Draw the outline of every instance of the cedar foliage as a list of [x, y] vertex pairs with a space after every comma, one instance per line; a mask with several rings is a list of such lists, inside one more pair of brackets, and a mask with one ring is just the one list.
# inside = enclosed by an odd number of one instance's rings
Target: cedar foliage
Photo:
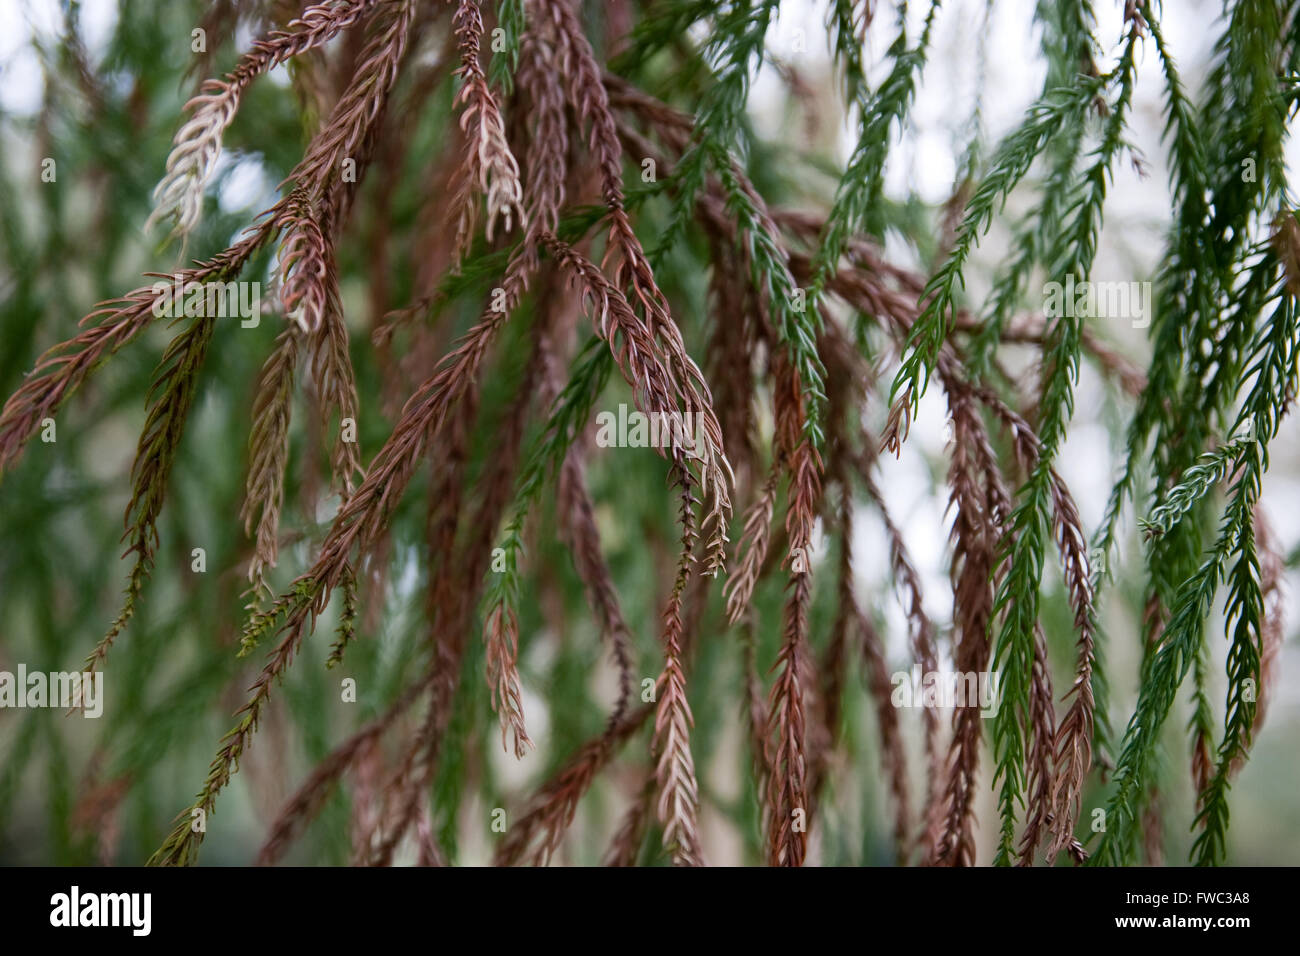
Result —
[[[108, 675], [109, 714], [80, 767], [43, 714], [15, 716], [0, 779], [0, 825], [8, 825], [23, 774], [45, 771], [59, 859], [189, 864], [222, 839], [232, 786], [245, 777], [263, 837], [257, 861], [455, 864], [501, 807], [510, 823], [487, 843], [497, 863], [708, 863], [710, 816], [735, 826], [748, 863], [1131, 863], [1157, 860], [1165, 793], [1184, 786], [1195, 792], [1193, 863], [1226, 862], [1231, 787], [1261, 723], [1283, 630], [1276, 543], [1258, 503], [1273, 440], [1296, 392], [1300, 233], [1281, 152], [1296, 100], [1300, 2], [1225, 0], [1211, 72], [1193, 89], [1180, 73], [1155, 1], [1125, 0], [1119, 37], [1105, 35], [1088, 0], [1039, 0], [1034, 16], [1048, 70], [1041, 92], [1012, 131], [990, 144], [976, 115], [951, 201], [938, 209], [886, 196], [886, 175], [930, 60], [941, 3], [829, 0], [825, 39], [855, 146], [829, 179], [827, 156], [760, 137], [748, 107], [759, 68], [774, 65], [797, 101], [803, 78], [768, 45], [780, 16], [776, 0], [324, 0], [223, 0], [212, 5], [126, 2], [100, 63], [87, 58], [75, 2], [42, 58], [45, 103], [6, 128], [59, 161], [58, 188], [0, 178], [5, 294], [0, 425], [0, 621], [40, 637], [19, 645], [34, 669], [100, 668]], [[1161, 73], [1173, 214], [1156, 276], [1149, 368], [1139, 369], [1080, 316], [1045, 317], [1035, 280], [1090, 279], [1116, 170], [1144, 164], [1129, 140], [1140, 49]], [[943, 394], [952, 617], [938, 620], [886, 492], [930, 386]], [[1085, 363], [1113, 383], [1125, 454], [1100, 527], [1086, 529], [1059, 465]], [[153, 316], [154, 285], [121, 294], [115, 277], [134, 270], [164, 283], [258, 281], [265, 301], [257, 328], [203, 315], [169, 325]], [[912, 714], [890, 705], [891, 673], [913, 665], [1001, 675], [1001, 704], [988, 722], [970, 708]], [[1142, 556], [1118, 572], [1142, 584], [1137, 700], [1112, 701], [1102, 606], [1128, 550], [1130, 515], [1140, 522]], [[619, 406], [690, 415], [699, 432], [652, 451], [598, 446], [594, 416]], [[264, 210], [229, 210], [213, 198], [249, 156], [279, 185]], [[855, 521], [883, 528], [891, 584], [867, 594], [855, 572]], [[101, 632], [102, 606], [119, 575], [104, 509], [126, 490], [127, 586], [119, 615]], [[236, 711], [190, 807], [159, 805], [177, 772], [194, 777], [218, 716]], [[89, 462], [144, 402], [146, 413], [133, 461]], [[995, 223], [1011, 237], [981, 296], [966, 288]], [[1211, 699], [1210, 644], [1228, 643], [1222, 727]], [[704, 770], [718, 762], [744, 764], [746, 788], [727, 796]], [[906, 662], [889, 648], [886, 603], [901, 600]], [[70, 229], [67, 182], [98, 217], [82, 235]], [[110, 264], [73, 283], [48, 281], [77, 258]], [[125, 237], [140, 222], [165, 242], [147, 252]], [[499, 748], [528, 769], [527, 788], [502, 773]], [[997, 820], [976, 820], [980, 793], [993, 787]], [[336, 676], [356, 680], [358, 703], [339, 705]], [[1193, 706], [1184, 744], [1176, 744], [1181, 693]], [[1176, 747], [1191, 750], [1188, 782], [1171, 772]], [[874, 34], [892, 37], [881, 64], [864, 51]], [[1027, 373], [1007, 361], [1028, 348]], [[55, 418], [57, 442], [36, 441]]]

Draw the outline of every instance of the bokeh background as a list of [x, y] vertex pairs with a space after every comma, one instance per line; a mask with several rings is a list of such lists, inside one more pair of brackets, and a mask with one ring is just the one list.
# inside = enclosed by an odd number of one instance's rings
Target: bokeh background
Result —
[[[269, 315], [259, 328], [216, 336], [160, 526], [163, 547], [147, 598], [108, 662], [106, 715], [98, 722], [53, 711], [0, 711], [0, 863], [141, 863], [190, 801], [258, 663], [236, 659], [248, 545], [239, 519], [253, 384], [281, 320]], [[224, 72], [254, 36], [248, 21], [196, 57], [189, 41], [210, 5], [185, 0], [0, 0], [0, 393], [11, 394], [42, 350], [71, 335], [95, 303], [140, 285], [143, 271], [169, 272], [184, 260], [141, 229], [185, 102], [203, 76]], [[129, 564], [116, 558], [147, 383], [169, 337], [162, 322], [100, 369], [59, 415], [57, 443], [34, 443], [0, 485], [0, 670], [75, 670], [116, 614]], [[248, 863], [276, 810], [328, 748], [385, 706], [419, 656], [423, 572], [418, 491], [400, 516], [410, 528], [394, 535], [383, 607], [368, 607], [347, 667], [361, 691], [356, 705], [339, 700], [337, 674], [324, 669], [330, 617], [307, 645], [209, 828], [205, 863]], [[543, 594], [526, 600], [522, 662], [530, 729], [539, 749], [520, 764], [499, 751], [484, 694], [462, 701], [434, 795], [437, 826], [462, 863], [486, 862], [494, 839], [484, 822], [492, 806], [518, 807], [529, 786], [599, 727], [614, 678], [578, 596], [549, 603]], [[1012, 127], [1040, 89], [1045, 72], [1029, 0], [956, 0], [945, 4], [913, 112], [887, 169], [887, 196], [931, 224], [950, 196], [972, 134], [987, 146]], [[1300, 652], [1295, 645], [1300, 524], [1300, 425], [1292, 415], [1274, 444], [1262, 504], [1287, 556], [1286, 639], [1265, 725], [1233, 790], [1229, 858], [1233, 864], [1300, 864]], [[771, 200], [824, 206], [854, 141], [830, 68], [821, 2], [787, 0], [768, 42], [771, 58], [754, 85], [750, 121], [774, 149], [753, 159]], [[255, 85], [228, 134], [204, 221], [186, 253], [202, 257], [220, 249], [275, 198], [276, 185], [299, 158], [308, 132], [283, 67]], [[730, 703], [742, 677], [734, 648], [703, 640], [694, 692], [706, 854], [713, 863], [759, 860], [740, 712]], [[1151, 279], [1170, 217], [1159, 72], [1149, 43], [1143, 47], [1130, 134], [1146, 170], [1121, 167], [1112, 186], [1094, 280]], [[420, 248], [401, 249], [379, 295], [364, 240], [381, 214], [409, 224], [432, 197], [416, 166], [378, 171], [366, 182], [340, 270], [364, 410], [381, 388], [366, 337], [385, 297], [399, 305], [419, 267]], [[930, 390], [902, 458], [885, 466], [882, 488], [926, 583], [927, 611], [940, 623], [950, 615], [942, 396]], [[814, 863], [890, 862], [889, 824], [872, 712], [864, 692], [846, 712], [848, 753], [835, 771], [857, 781], [828, 806], [828, 832], [813, 839]], [[1087, 365], [1060, 465], [1089, 530], [1097, 525], [1118, 466], [1129, 402]], [[643, 514], [603, 507], [597, 518], [635, 630], [642, 674], [658, 674], [654, 625], [672, 545], [645, 530], [658, 514], [648, 504]], [[1129, 517], [1126, 557], [1104, 602], [1103, 627], [1113, 685], [1111, 723], [1121, 730], [1135, 700], [1142, 592], [1139, 538]], [[891, 669], [907, 669], [906, 624], [892, 593], [883, 528], [869, 511], [857, 522], [859, 587], [888, 640]], [[1180, 697], [1163, 746], [1164, 841], [1158, 860], [1184, 863], [1191, 840], [1186, 699]], [[1172, 0], [1164, 5], [1164, 32], [1192, 89], [1208, 68], [1220, 13], [1218, 0]], [[594, 862], [637, 774], [618, 769], [588, 797], [561, 862]], [[349, 800], [338, 795], [290, 858], [309, 863], [347, 862]], [[613, 453], [593, 464], [593, 496], [643, 487], [645, 502], [662, 499], [662, 476]], [[322, 490], [315, 512], [294, 514], [299, 539], [285, 547], [279, 584], [303, 568], [335, 503]], [[451, 109], [445, 84], [425, 115], [399, 117], [428, 154], [436, 152]], [[1008, 245], [1005, 217], [983, 242], [967, 292], [976, 302]], [[1149, 355], [1144, 332], [1125, 321], [1098, 320], [1096, 332], [1141, 366]], [[322, 483], [309, 430], [294, 428], [292, 482]], [[1069, 614], [1054, 575], [1046, 574], [1051, 642], [1069, 646]], [[541, 528], [534, 549], [555, 563], [560, 595], [573, 592], [565, 556]], [[878, 67], [896, 29], [883, 8], [869, 34], [869, 61]], [[1220, 720], [1226, 645], [1218, 617], [1209, 628]], [[367, 459], [385, 439], [392, 419], [363, 414], [361, 444]], [[1101, 35], [1119, 41], [1123, 3], [1095, 0]], [[675, 302], [702, 302], [699, 278], [680, 273], [664, 281]], [[891, 234], [889, 258], [915, 269], [929, 268], [914, 242]], [[919, 775], [919, 714], [902, 717]], [[759, 610], [779, 617], [780, 590], [758, 594]], [[206, 548], [208, 573], [188, 573], [190, 548]], [[985, 846], [995, 813], [988, 793], [980, 810]], [[466, 662], [467, 680], [482, 685], [481, 653]], [[505, 402], [507, 382], [488, 385], [484, 403]], [[56, 182], [41, 182], [43, 158], [56, 159]], [[1292, 174], [1300, 175], [1300, 145], [1287, 143]], [[1007, 207], [1012, 218], [1030, 205], [1019, 192]], [[247, 277], [269, 274], [265, 256]]]

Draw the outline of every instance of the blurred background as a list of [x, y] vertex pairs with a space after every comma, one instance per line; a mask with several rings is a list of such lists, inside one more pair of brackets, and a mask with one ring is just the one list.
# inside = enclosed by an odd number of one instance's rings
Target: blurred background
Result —
[[[184, 258], [142, 231], [184, 104], [204, 77], [224, 74], [264, 25], [191, 0], [0, 0], [0, 391], [9, 396], [43, 350], [70, 336], [95, 304], [146, 283], [139, 277], [218, 252], [272, 201], [311, 133], [284, 67], [254, 84], [228, 133], [204, 218]], [[258, 328], [215, 336], [160, 524], [162, 550], [146, 598], [107, 662], [104, 718], [67, 717], [59, 710], [0, 710], [0, 864], [140, 863], [156, 848], [179, 810], [189, 804], [259, 662], [236, 659], [249, 545], [240, 521], [253, 385], [282, 320], [270, 314]], [[0, 484], [0, 670], [76, 670], [117, 613], [130, 562], [116, 560], [147, 385], [170, 335], [161, 321], [102, 367], [59, 413], [57, 443], [34, 442]], [[520, 763], [501, 752], [483, 687], [481, 649], [467, 654], [466, 685], [433, 794], [438, 835], [462, 864], [487, 862], [494, 837], [484, 821], [493, 806], [517, 809], [535, 784], [600, 727], [616, 681], [553, 530], [542, 527], [530, 547], [539, 564], [554, 563], [554, 592], [525, 596], [521, 661], [534, 753]], [[423, 623], [422, 488], [398, 512], [380, 605], [367, 606], [343, 675], [324, 669], [333, 610], [301, 654], [213, 820], [202, 852], [208, 865], [250, 862], [276, 810], [331, 747], [385, 707], [418, 659]], [[1030, 0], [955, 0], [944, 4], [914, 109], [887, 168], [887, 195], [926, 229], [936, 224], [975, 138], [987, 152], [1033, 101], [1046, 75]], [[1231, 864], [1300, 864], [1300, 652], [1295, 645], [1300, 526], [1300, 425], [1292, 415], [1273, 445], [1262, 505], [1287, 556], [1286, 641], [1265, 724], [1232, 791]], [[855, 139], [830, 68], [823, 2], [785, 0], [751, 99], [751, 123], [772, 148], [752, 158], [769, 202], [824, 208]], [[404, 305], [421, 267], [417, 224], [424, 206], [444, 199], [423, 178], [418, 158], [438, 153], [452, 111], [446, 82], [419, 115], [398, 115], [417, 145], [405, 167], [371, 170], [339, 262], [363, 411], [379, 407], [382, 382], [367, 335], [385, 309]], [[748, 864], [762, 859], [736, 689], [743, 678], [733, 647], [702, 640], [691, 685], [709, 861]], [[1150, 43], [1143, 45], [1130, 132], [1145, 169], [1123, 165], [1112, 184], [1094, 281], [1150, 280], [1170, 217], [1160, 75]], [[673, 542], [662, 538], [662, 473], [639, 468], [633, 456], [603, 455], [592, 463], [592, 497], [644, 500], [643, 513], [602, 506], [596, 516], [637, 640], [639, 674], [659, 674], [655, 627]], [[901, 459], [885, 463], [881, 487], [926, 584], [927, 611], [945, 627], [950, 615], [942, 397], [936, 387], [928, 393]], [[812, 863], [891, 863], [890, 824], [872, 708], [863, 691], [848, 706], [846, 746], [823, 827], [814, 835]], [[1130, 401], [1086, 365], [1060, 466], [1091, 532], [1118, 471]], [[1125, 560], [1103, 602], [1103, 630], [1112, 683], [1111, 725], [1120, 732], [1135, 702], [1143, 593], [1140, 547], [1130, 509]], [[312, 428], [295, 425], [279, 586], [306, 567], [333, 508]], [[859, 594], [887, 638], [891, 670], [908, 670], [907, 625], [893, 592], [883, 529], [872, 511], [857, 521]], [[1153, 862], [1185, 863], [1192, 819], [1185, 694], [1167, 724], [1162, 755], [1163, 843]], [[629, 763], [593, 788], [558, 862], [594, 863], [639, 776]], [[1190, 88], [1205, 74], [1218, 28], [1218, 0], [1179, 0], [1164, 5], [1163, 29]], [[289, 858], [302, 863], [347, 863], [350, 798], [335, 796]], [[1007, 255], [1008, 223], [1031, 205], [1018, 192], [981, 247], [966, 292], [978, 304], [990, 270]], [[1149, 356], [1145, 332], [1125, 320], [1096, 320], [1095, 332], [1143, 368]], [[1065, 649], [1074, 641], [1058, 575], [1046, 574], [1049, 641]], [[377, 278], [365, 241], [383, 219], [409, 240]], [[663, 283], [673, 301], [703, 308], [702, 278], [674, 268]], [[1219, 617], [1210, 626], [1216, 717], [1222, 719], [1226, 642]], [[879, 67], [897, 28], [883, 3], [868, 38], [868, 62]], [[886, 245], [890, 260], [924, 272], [925, 246], [898, 230]], [[360, 444], [368, 461], [392, 428], [390, 414], [362, 414]], [[1120, 40], [1123, 2], [1095, 1], [1101, 36]], [[903, 712], [917, 792], [920, 788], [919, 711]], [[983, 863], [997, 814], [987, 786], [979, 809]], [[206, 22], [230, 26], [195, 54], [191, 30]], [[779, 587], [756, 595], [761, 616], [779, 620]], [[508, 383], [488, 383], [483, 402], [505, 404]], [[358, 702], [340, 700], [339, 676], [357, 679]], [[193, 547], [207, 551], [207, 574], [188, 572]], [[244, 278], [269, 277], [270, 257], [259, 257]], [[294, 4], [261, 4], [281, 24]], [[1300, 146], [1288, 142], [1291, 173], [1300, 173]], [[55, 181], [41, 181], [44, 159], [55, 160]], [[759, 657], [770, 661], [776, 641], [768, 634]], [[458, 322], [473, 317], [473, 296], [467, 296]], [[912, 4], [913, 33], [927, 4]], [[830, 625], [819, 602], [813, 628]], [[601, 407], [617, 407], [616, 386]]]

